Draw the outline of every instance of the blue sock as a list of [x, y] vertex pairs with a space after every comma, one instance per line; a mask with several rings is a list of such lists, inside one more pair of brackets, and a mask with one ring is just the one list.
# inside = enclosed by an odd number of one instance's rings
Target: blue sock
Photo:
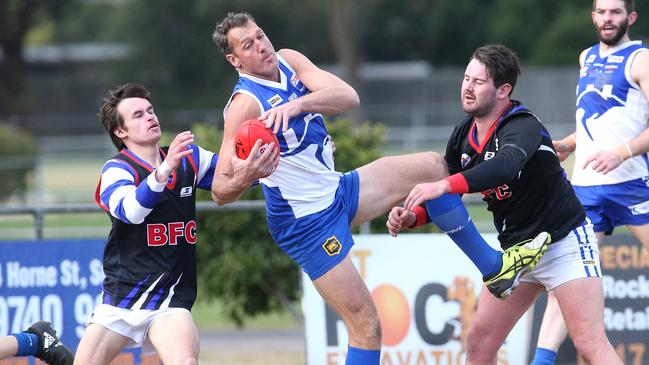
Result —
[[380, 361], [380, 350], [370, 350], [357, 348], [350, 345], [348, 347], [345, 365], [379, 365]]
[[433, 223], [449, 236], [482, 273], [483, 277], [487, 278], [496, 274], [500, 271], [502, 264], [502, 256], [501, 252], [494, 249], [486, 242], [477, 230], [470, 217], [458, 194], [446, 194], [436, 199], [425, 202], [427, 213]]
[[554, 365], [557, 355], [557, 353], [551, 350], [539, 347], [537, 347], [535, 353], [534, 357], [530, 365]]
[[15, 356], [32, 356], [36, 354], [38, 350], [38, 339], [37, 335], [30, 333], [24, 332], [19, 333], [14, 333], [9, 335], [16, 337], [18, 345], [18, 350]]

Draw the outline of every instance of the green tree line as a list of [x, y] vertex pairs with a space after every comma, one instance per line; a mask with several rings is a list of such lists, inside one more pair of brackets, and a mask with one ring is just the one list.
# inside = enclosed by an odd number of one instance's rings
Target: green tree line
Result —
[[[107, 64], [104, 71], [115, 84], [126, 80], [143, 82], [155, 91], [159, 102], [169, 108], [212, 107], [222, 105], [236, 76], [210, 39], [215, 25], [229, 11], [249, 11], [266, 31], [277, 48], [296, 48], [318, 63], [340, 63], [347, 74], [346, 79], [354, 85], [356, 67], [361, 62], [412, 60], [427, 60], [434, 66], [463, 65], [473, 49], [487, 42], [503, 43], [515, 50], [526, 64], [543, 65], [576, 65], [578, 52], [596, 41], [590, 18], [592, 2], [581, 0], [361, 0], [305, 0], [298, 2], [286, 0], [131, 0], [109, 1], [65, 0], [5, 0], [0, 3], [0, 44], [4, 56], [0, 64], [0, 115], [26, 112], [22, 93], [26, 69], [21, 53], [26, 45], [61, 44], [76, 42], [116, 42], [128, 45], [132, 51], [127, 61]], [[639, 20], [631, 31], [632, 38], [649, 38], [649, 1], [636, 1]]]

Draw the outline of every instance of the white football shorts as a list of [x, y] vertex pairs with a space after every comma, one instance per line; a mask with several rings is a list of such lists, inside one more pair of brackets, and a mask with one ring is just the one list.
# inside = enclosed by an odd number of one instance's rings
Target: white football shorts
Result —
[[591, 221], [588, 219], [579, 227], [571, 231], [567, 236], [560, 240], [550, 244], [547, 251], [532, 271], [523, 275], [520, 281], [539, 284], [543, 286], [549, 291], [566, 282], [580, 278], [597, 277], [601, 278], [602, 274], [600, 266], [598, 245]]
[[95, 309], [90, 319], [86, 322], [86, 326], [92, 323], [98, 324], [110, 330], [131, 339], [125, 348], [141, 347], [143, 354], [149, 355], [157, 353], [155, 349], [147, 336], [149, 327], [153, 320], [163, 316], [181, 312], [187, 312], [191, 317], [191, 313], [185, 308], [169, 308], [154, 310], [132, 310], [121, 308], [106, 304], [99, 304]]

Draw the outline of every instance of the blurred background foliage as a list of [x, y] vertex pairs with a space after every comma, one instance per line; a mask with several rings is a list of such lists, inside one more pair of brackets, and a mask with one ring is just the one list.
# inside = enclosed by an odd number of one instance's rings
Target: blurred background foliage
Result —
[[[0, 81], [0, 115], [26, 112], [23, 98], [25, 67], [20, 51], [28, 45], [87, 43], [123, 44], [128, 46], [130, 56], [121, 62], [109, 62], [100, 69], [110, 85], [130, 81], [138, 81], [155, 90], [159, 101], [168, 108], [182, 107], [189, 108], [223, 106], [236, 75], [212, 42], [211, 35], [215, 25], [229, 11], [249, 11], [266, 31], [277, 49], [289, 47], [300, 50], [317, 63], [339, 63], [348, 74], [348, 79], [354, 84], [354, 71], [360, 62], [424, 60], [435, 66], [462, 65], [477, 46], [489, 42], [504, 43], [516, 51], [527, 65], [576, 65], [579, 51], [596, 41], [590, 20], [591, 0], [413, 0], [405, 2], [397, 0], [302, 0], [297, 7], [294, 1], [224, 0], [5, 0], [0, 3], [0, 42], [4, 56], [0, 68], [4, 76]], [[632, 37], [649, 34], [649, 22], [642, 20], [649, 12], [649, 1], [636, 1], [636, 7], [641, 19], [630, 29]]]
[[28, 177], [33, 171], [36, 161], [36, 142], [32, 135], [1, 124], [0, 125], [0, 171], [5, 171], [2, 176], [2, 189], [0, 189], [0, 203], [11, 197], [22, 197], [24, 192], [29, 188]]

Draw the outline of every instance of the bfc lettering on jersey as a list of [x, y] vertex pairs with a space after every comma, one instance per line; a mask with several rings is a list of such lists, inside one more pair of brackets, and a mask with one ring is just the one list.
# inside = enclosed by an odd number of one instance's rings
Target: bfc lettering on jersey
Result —
[[503, 184], [503, 185], [483, 191], [480, 193], [482, 194], [484, 199], [486, 200], [490, 199], [494, 196], [499, 200], [504, 200], [511, 197], [512, 193], [509, 188], [508, 184]]
[[599, 43], [588, 50], [582, 67], [577, 88], [576, 116], [577, 146], [572, 182], [578, 186], [604, 185], [620, 183], [649, 175], [649, 161], [644, 154], [627, 160], [614, 170], [605, 175], [596, 172], [589, 167], [582, 169], [587, 157], [601, 149], [611, 150], [632, 139], [646, 129], [649, 116], [649, 104], [639, 87], [630, 77], [630, 69], [633, 59], [638, 52], [647, 51], [640, 42], [632, 41], [620, 45], [603, 54]]
[[173, 222], [166, 224], [159, 223], [147, 224], [147, 245], [149, 246], [176, 245], [178, 244], [178, 238], [182, 236], [187, 243], [192, 245], [196, 243], [196, 222], [193, 219], [185, 224], [185, 222]]
[[[332, 147], [322, 115], [315, 113], [303, 113], [289, 120], [287, 131], [277, 133], [280, 151], [280, 162], [274, 174], [260, 180], [265, 195], [268, 223], [271, 230], [289, 225], [294, 220], [323, 210], [330, 206], [333, 201], [341, 174], [335, 170]], [[308, 94], [310, 90], [302, 83], [294, 70], [281, 56], [277, 54], [280, 78], [278, 82], [261, 79], [247, 74], [240, 74], [240, 77], [224, 110], [224, 118], [232, 99], [236, 94], [244, 94], [250, 96], [258, 103], [261, 113], [269, 109]]]

